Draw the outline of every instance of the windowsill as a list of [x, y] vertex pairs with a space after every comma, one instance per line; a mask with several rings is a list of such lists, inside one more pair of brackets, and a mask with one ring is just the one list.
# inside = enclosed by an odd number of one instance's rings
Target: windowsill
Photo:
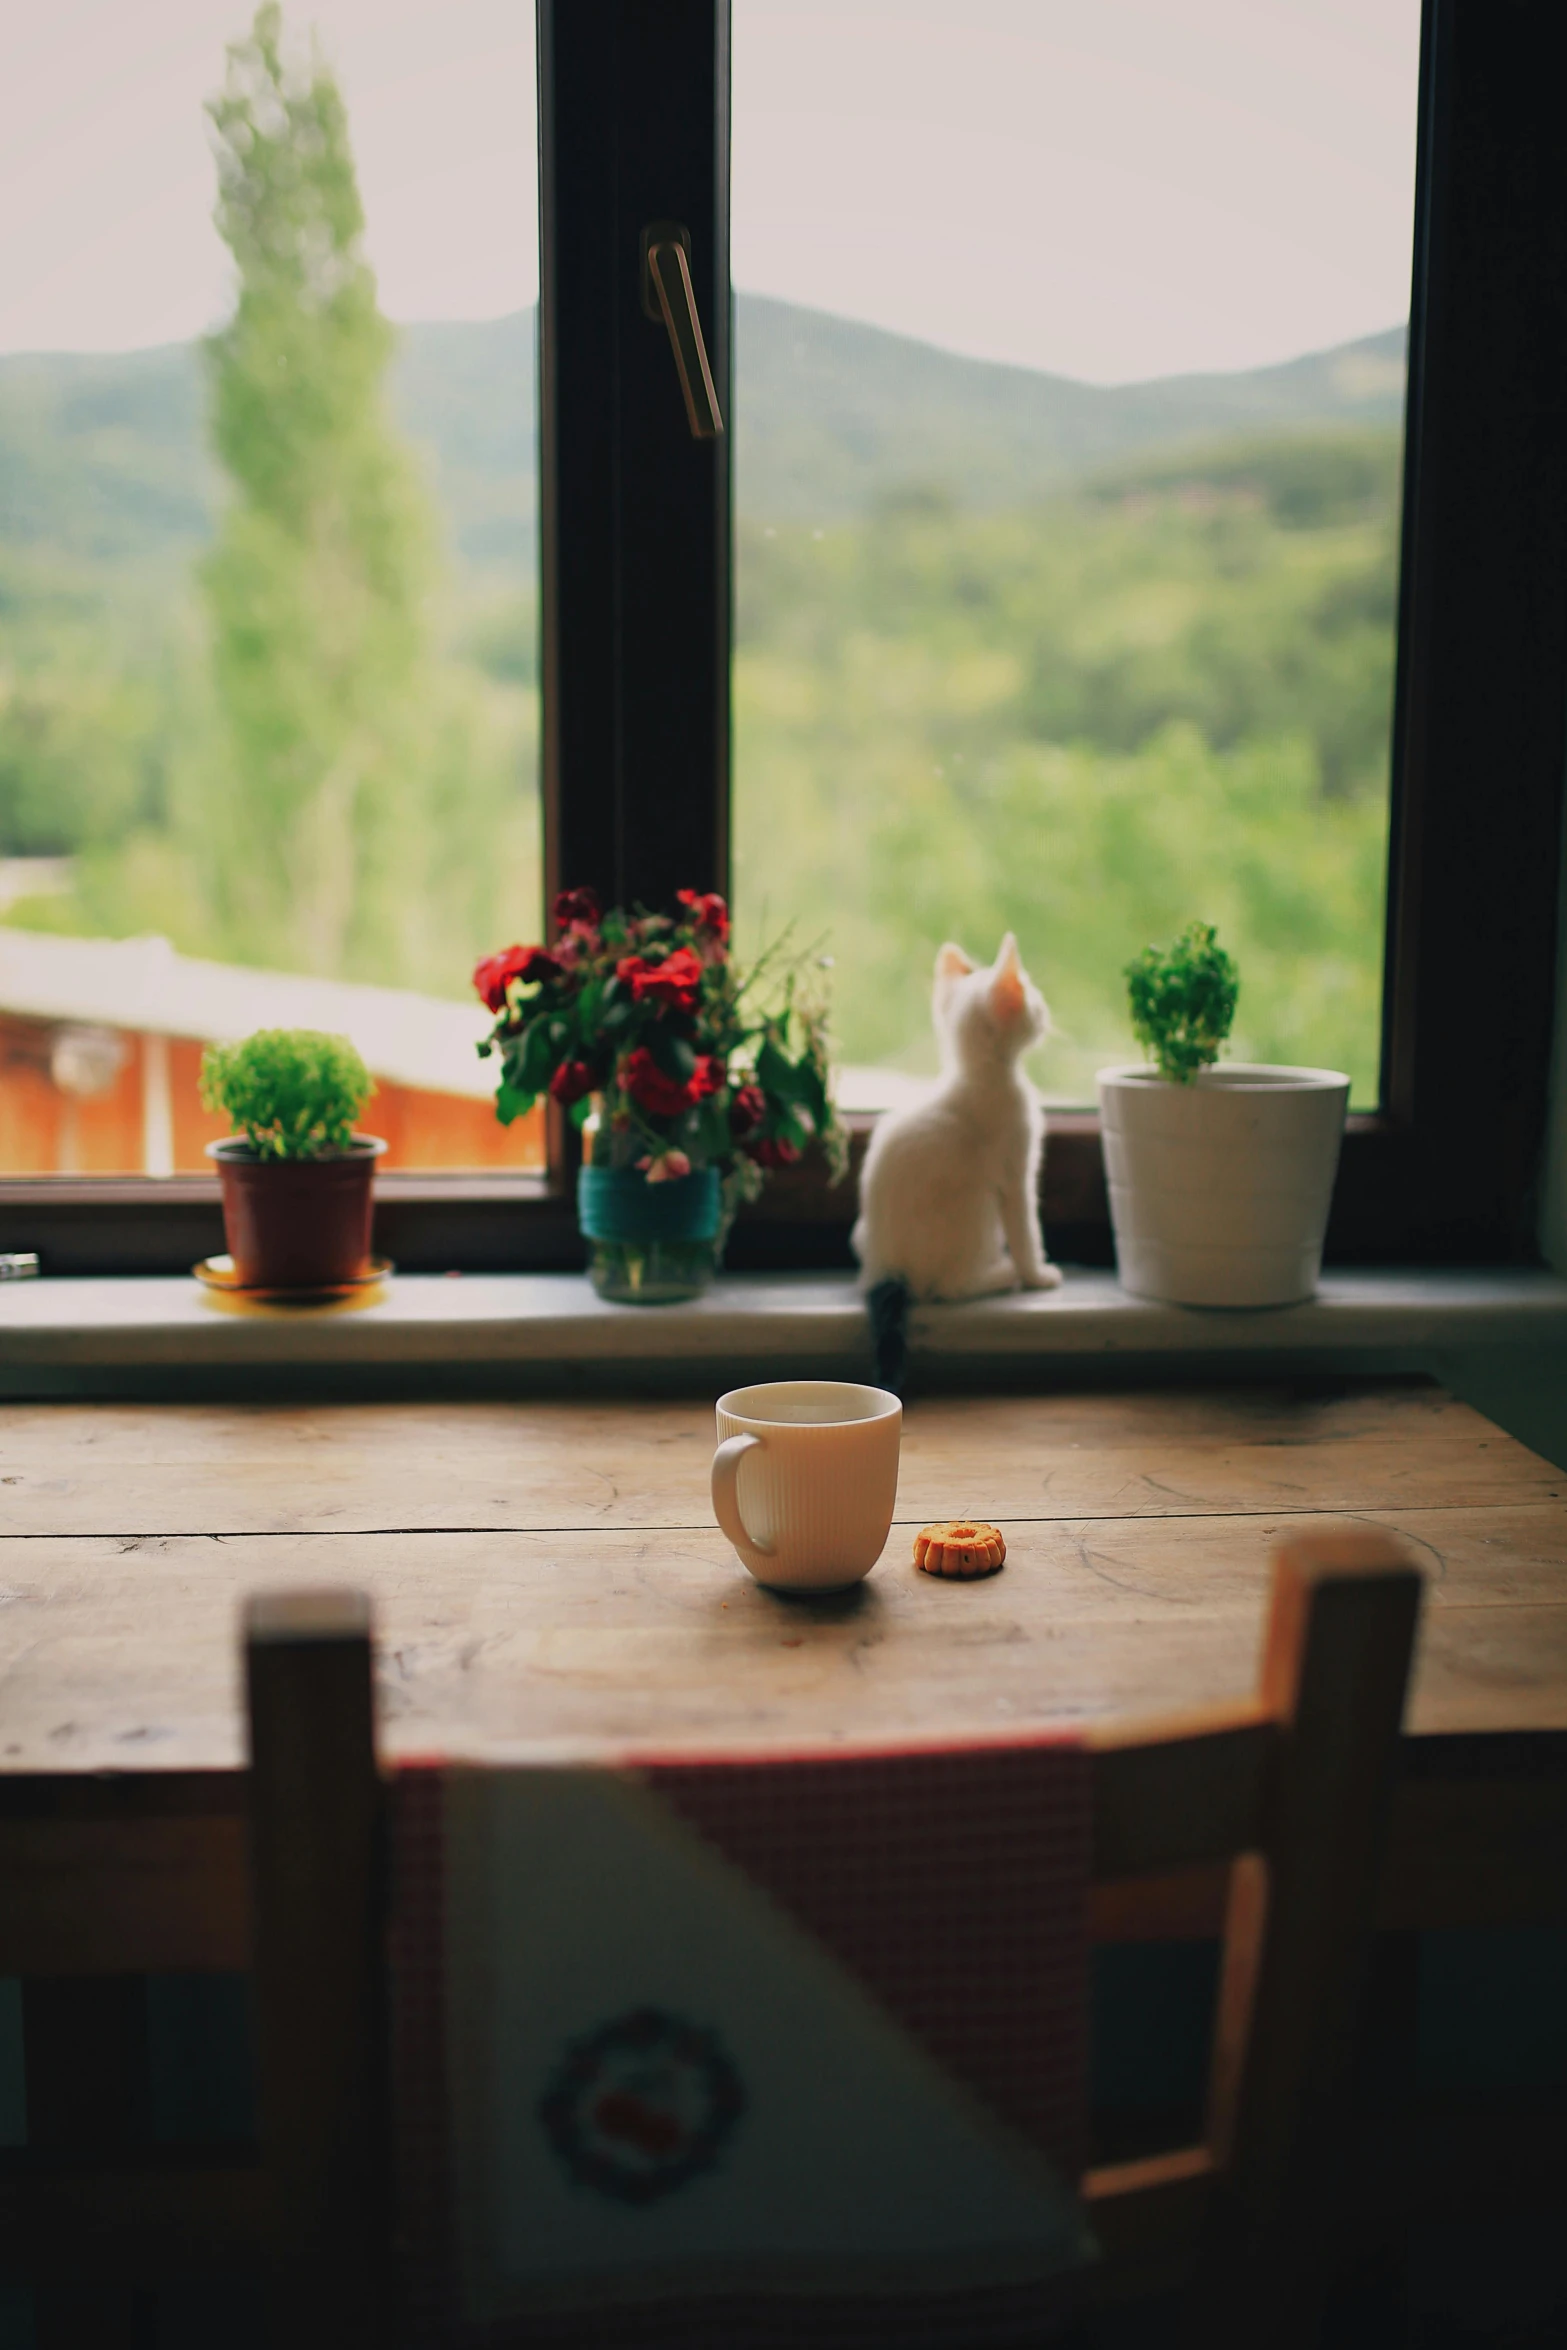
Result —
[[[321, 1386], [427, 1373], [526, 1385], [646, 1376], [665, 1382], [754, 1377], [783, 1368], [852, 1377], [869, 1375], [865, 1310], [848, 1274], [797, 1273], [729, 1275], [694, 1304], [642, 1309], [601, 1304], [580, 1273], [395, 1277], [375, 1292], [315, 1308], [257, 1305], [214, 1296], [186, 1277], [60, 1279], [0, 1285], [0, 1394], [18, 1397], [143, 1392], [163, 1379], [193, 1392], [228, 1375]], [[1324, 1369], [1419, 1370], [1453, 1349], [1567, 1346], [1567, 1281], [1537, 1269], [1332, 1271], [1314, 1301], [1288, 1308], [1249, 1311], [1181, 1309], [1127, 1297], [1107, 1271], [1070, 1271], [1059, 1291], [918, 1309], [911, 1334], [914, 1375], [931, 1381], [1080, 1371], [1111, 1365], [1170, 1367], [1179, 1359]]]

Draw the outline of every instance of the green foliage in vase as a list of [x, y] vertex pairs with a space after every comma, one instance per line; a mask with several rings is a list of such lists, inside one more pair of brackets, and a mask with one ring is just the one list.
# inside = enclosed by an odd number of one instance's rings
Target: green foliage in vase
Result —
[[1132, 1026], [1137, 1040], [1153, 1055], [1161, 1078], [1172, 1083], [1191, 1084], [1200, 1069], [1215, 1063], [1233, 1023], [1240, 987], [1233, 959], [1217, 944], [1214, 926], [1194, 921], [1167, 949], [1148, 945], [1125, 969]]
[[318, 1159], [346, 1152], [352, 1141], [355, 1121], [374, 1088], [359, 1052], [346, 1038], [309, 1030], [262, 1030], [239, 1042], [207, 1048], [200, 1073], [203, 1106], [226, 1114], [260, 1157], [293, 1160]]
[[835, 1180], [846, 1168], [846, 1145], [831, 1099], [824, 1004], [807, 983], [808, 957], [788, 958], [783, 941], [743, 973], [730, 959], [728, 906], [719, 894], [680, 890], [674, 914], [600, 907], [591, 890], [560, 892], [553, 909], [556, 935], [551, 947], [516, 945], [480, 960], [473, 983], [497, 1024], [479, 1052], [501, 1058], [497, 1113], [508, 1124], [546, 1092], [583, 1127], [598, 1105], [593, 1164], [642, 1169], [652, 1183], [685, 1176], [700, 1166], [720, 1169], [731, 1204], [758, 1195], [767, 1171], [796, 1163], [813, 1143], [822, 1149]]

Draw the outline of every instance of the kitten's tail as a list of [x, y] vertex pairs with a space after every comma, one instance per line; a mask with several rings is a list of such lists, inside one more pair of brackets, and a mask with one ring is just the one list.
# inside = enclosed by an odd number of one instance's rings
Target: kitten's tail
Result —
[[877, 1384], [901, 1397], [909, 1352], [909, 1313], [913, 1294], [903, 1277], [894, 1274], [875, 1283], [866, 1293]]

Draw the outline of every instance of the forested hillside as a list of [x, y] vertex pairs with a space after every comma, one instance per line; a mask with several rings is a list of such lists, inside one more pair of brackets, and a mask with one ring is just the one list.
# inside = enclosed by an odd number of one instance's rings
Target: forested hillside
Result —
[[884, 500], [870, 517], [817, 528], [740, 524], [736, 685], [738, 898], [748, 925], [794, 917], [803, 935], [827, 932], [849, 1057], [929, 1067], [927, 1000], [931, 948], [948, 935], [987, 957], [1010, 927], [1051, 1002], [1059, 1033], [1039, 1061], [1040, 1079], [1057, 1098], [1091, 1100], [1094, 1069], [1131, 1055], [1119, 973], [1132, 951], [1197, 917], [1217, 921], [1243, 972], [1237, 1054], [1348, 1068], [1360, 1100], [1375, 1100], [1395, 596], [1398, 436], [1390, 429], [1331, 428], [1225, 443], [1124, 467], [1009, 512], [966, 509], [927, 489]]
[[[851, 321], [742, 292], [736, 302], [738, 504], [749, 519], [817, 522], [849, 516], [910, 482], [936, 486], [955, 502], [980, 507], [1026, 503], [1070, 478], [1156, 448], [1308, 424], [1397, 424], [1404, 372], [1402, 330], [1269, 369], [1110, 388], [964, 358]], [[119, 355], [0, 356], [0, 543], [138, 562], [197, 544], [210, 533], [220, 482], [207, 450], [200, 352], [190, 345]], [[394, 410], [432, 469], [457, 552], [466, 563], [530, 566], [536, 505], [534, 312], [493, 321], [420, 324], [402, 330], [390, 380]]]

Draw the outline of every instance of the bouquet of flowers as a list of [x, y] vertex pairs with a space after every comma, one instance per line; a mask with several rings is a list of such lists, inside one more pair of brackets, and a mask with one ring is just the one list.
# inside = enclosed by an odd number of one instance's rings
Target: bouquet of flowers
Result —
[[479, 1051], [501, 1061], [496, 1112], [508, 1123], [547, 1093], [583, 1127], [593, 1118], [592, 1165], [638, 1171], [653, 1186], [713, 1168], [722, 1178], [725, 1223], [737, 1204], [760, 1193], [768, 1170], [795, 1163], [813, 1141], [823, 1147], [835, 1180], [847, 1155], [830, 1096], [824, 1004], [809, 988], [804, 957], [789, 960], [775, 947], [744, 974], [730, 961], [728, 907], [718, 894], [680, 890], [675, 914], [600, 908], [591, 890], [560, 892], [553, 905], [553, 944], [510, 947], [479, 962], [473, 984], [497, 1023]]

